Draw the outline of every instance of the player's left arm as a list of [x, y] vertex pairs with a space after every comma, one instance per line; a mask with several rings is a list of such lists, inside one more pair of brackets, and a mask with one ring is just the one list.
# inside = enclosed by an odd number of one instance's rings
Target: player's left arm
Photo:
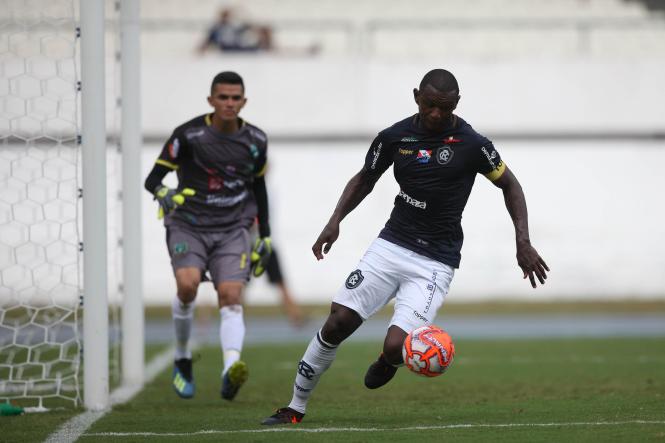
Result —
[[516, 238], [517, 256], [518, 264], [523, 271], [525, 280], [528, 277], [533, 288], [537, 288], [536, 277], [542, 286], [547, 278], [546, 271], [549, 271], [549, 267], [531, 244], [530, 240], [528, 222], [528, 215], [526, 201], [521, 185], [510, 169], [501, 161], [497, 168], [490, 173], [486, 175], [495, 186], [502, 189], [506, 206], [514, 225]]
[[[257, 216], [259, 235], [254, 244], [250, 257], [252, 274], [256, 277], [261, 276], [266, 269], [272, 252], [271, 237], [269, 222], [269, 210], [267, 190], [265, 178], [265, 173], [267, 169], [267, 139], [263, 138], [263, 144], [256, 150], [255, 163], [255, 173], [252, 185], [254, 197], [257, 205]], [[266, 136], [262, 133], [257, 135], [261, 135]]]
[[270, 237], [269, 214], [268, 198], [265, 178], [263, 175], [254, 178], [253, 186], [253, 190], [256, 201], [258, 212], [257, 216], [258, 220], [259, 236], [262, 237]]

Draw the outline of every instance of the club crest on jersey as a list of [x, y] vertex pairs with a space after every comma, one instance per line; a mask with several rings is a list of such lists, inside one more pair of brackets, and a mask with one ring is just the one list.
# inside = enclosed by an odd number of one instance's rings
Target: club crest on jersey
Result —
[[420, 149], [417, 155], [417, 159], [419, 163], [428, 163], [431, 157], [432, 150]]
[[360, 285], [364, 278], [362, 274], [361, 270], [357, 269], [357, 270], [353, 271], [346, 280], [345, 284], [346, 288], [350, 289], [354, 289]]
[[438, 148], [436, 156], [438, 163], [442, 165], [446, 165], [450, 162], [453, 157], [454, 153], [451, 146], [445, 145]]

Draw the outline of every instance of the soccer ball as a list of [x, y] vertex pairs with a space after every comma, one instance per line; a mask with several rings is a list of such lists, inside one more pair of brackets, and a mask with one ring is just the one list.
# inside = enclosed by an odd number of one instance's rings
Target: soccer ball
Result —
[[418, 328], [409, 333], [404, 342], [402, 350], [402, 355], [407, 368], [419, 375], [430, 377], [435, 377], [444, 373], [453, 361], [455, 350], [454, 344], [449, 334], [442, 329], [434, 325], [429, 325]]

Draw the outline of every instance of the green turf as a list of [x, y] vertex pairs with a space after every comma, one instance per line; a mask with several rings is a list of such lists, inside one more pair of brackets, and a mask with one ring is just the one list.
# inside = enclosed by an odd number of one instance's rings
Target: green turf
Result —
[[[250, 368], [250, 379], [232, 403], [219, 399], [221, 351], [215, 347], [200, 349], [201, 359], [194, 365], [198, 392], [193, 400], [178, 399], [170, 385], [170, 367], [130, 403], [119, 406], [92, 426], [79, 441], [233, 441], [272, 442], [295, 441], [367, 442], [382, 441], [595, 441], [662, 441], [665, 437], [665, 339], [587, 339], [515, 341], [459, 340], [456, 344], [457, 356], [449, 372], [437, 379], [425, 379], [400, 369], [392, 383], [373, 392], [364, 388], [362, 381], [367, 365], [376, 357], [379, 343], [347, 343], [341, 347], [334, 365], [324, 376], [313, 396], [303, 424], [285, 429], [357, 428], [355, 431], [345, 430], [312, 433], [276, 432], [227, 432], [273, 430], [258, 423], [276, 408], [286, 405], [290, 398], [295, 368], [306, 344], [275, 346], [247, 346], [243, 354]], [[0, 418], [1, 441], [40, 441], [63, 420], [63, 414], [57, 411], [38, 416]], [[477, 425], [469, 427], [414, 430], [414, 426]], [[503, 426], [509, 424], [554, 424], [547, 426]], [[194, 435], [167, 436], [163, 433], [198, 433]], [[105, 436], [104, 433], [130, 433], [125, 436]], [[658, 421], [662, 423], [624, 423], [632, 421]], [[152, 436], [131, 433], [157, 433]]]
[[[73, 407], [71, 401], [66, 401], [62, 400], [58, 401], [48, 401], [49, 412], [30, 413], [19, 416], [0, 417], [0, 442], [34, 442], [43, 441], [61, 425], [68, 420], [77, 415], [86, 411], [83, 407]], [[159, 346], [148, 346], [146, 349], [146, 360], [150, 359], [166, 348], [160, 344]], [[32, 406], [32, 402], [26, 402], [18, 400], [13, 402], [15, 405]], [[116, 381], [112, 380], [111, 389], [118, 385]]]
[[[244, 356], [250, 368], [250, 379], [233, 403], [219, 399], [220, 351], [214, 347], [201, 349], [201, 359], [195, 366], [198, 388], [197, 398], [188, 401], [177, 398], [169, 386], [169, 371], [165, 372], [133, 401], [117, 408], [94, 425], [80, 441], [180, 441], [185, 439], [200, 441], [414, 441], [637, 441], [662, 440], [665, 435], [665, 424], [568, 425], [564, 423], [615, 423], [634, 420], [665, 421], [665, 339], [576, 339], [572, 340], [498, 341], [458, 341], [456, 360], [448, 373], [437, 379], [421, 378], [401, 369], [390, 384], [376, 391], [368, 391], [362, 384], [365, 368], [376, 357], [378, 343], [349, 343], [341, 347], [334, 365], [325, 375], [314, 394], [301, 429], [336, 428], [378, 428], [373, 432], [265, 433], [200, 434], [192, 437], [143, 436], [107, 437], [98, 434], [110, 432], [194, 433], [202, 431], [265, 430], [258, 422], [276, 408], [289, 402], [296, 365], [305, 345], [247, 347]], [[558, 426], [536, 427], [482, 427], [406, 430], [399, 428], [471, 424], [544, 424], [562, 423]]]

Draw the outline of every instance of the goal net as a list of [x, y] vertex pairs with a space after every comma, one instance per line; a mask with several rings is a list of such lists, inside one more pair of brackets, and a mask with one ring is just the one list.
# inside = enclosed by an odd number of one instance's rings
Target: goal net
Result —
[[[80, 30], [77, 15], [78, 0], [0, 0], [0, 379], [0, 402], [11, 402], [30, 407], [45, 408], [63, 404], [78, 405], [82, 397], [82, 267], [81, 196], [83, 191], [81, 177], [79, 49]], [[108, 156], [109, 253], [108, 262], [110, 311], [116, 325], [111, 325], [111, 342], [110, 375], [112, 384], [119, 380], [119, 334], [117, 309], [120, 299], [119, 251], [118, 154], [111, 141]], [[111, 111], [110, 122], [118, 120]]]

